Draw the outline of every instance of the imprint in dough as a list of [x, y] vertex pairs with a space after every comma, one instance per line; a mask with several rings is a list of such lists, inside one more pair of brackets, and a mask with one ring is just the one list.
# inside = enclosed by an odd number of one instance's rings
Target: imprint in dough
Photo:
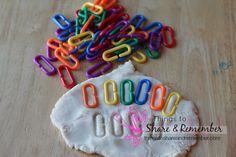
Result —
[[95, 136], [97, 137], [101, 137], [105, 136], [105, 131], [106, 133], [105, 128], [104, 117], [100, 114], [95, 114], [94, 117], [94, 124]]
[[[134, 68], [131, 62], [128, 62], [108, 74], [82, 82], [66, 93], [59, 99], [52, 111], [50, 117], [54, 126], [59, 129], [66, 143], [69, 147], [89, 153], [96, 153], [106, 157], [128, 157], [126, 156], [135, 157], [178, 157], [185, 156], [192, 146], [196, 144], [197, 140], [165, 140], [161, 139], [155, 140], [145, 140], [143, 136], [149, 136], [151, 135], [155, 137], [178, 136], [183, 135], [179, 133], [172, 134], [175, 132], [164, 132], [160, 133], [156, 132], [143, 132], [141, 135], [141, 141], [139, 147], [133, 147], [131, 141], [124, 140], [124, 137], [130, 133], [128, 127], [122, 127], [111, 118], [113, 112], [118, 112], [118, 106], [120, 107], [122, 120], [124, 120], [129, 124], [129, 107], [135, 107], [141, 112], [145, 110], [147, 111], [148, 119], [148, 123], [154, 123], [156, 127], [160, 126], [167, 127], [174, 127], [175, 123], [179, 125], [184, 124], [188, 126], [199, 126], [199, 119], [195, 105], [190, 101], [181, 99], [176, 111], [172, 118], [178, 120], [171, 122], [166, 121], [160, 122], [156, 117], [164, 118], [161, 111], [154, 111], [150, 109], [150, 94], [147, 102], [143, 105], [132, 104], [129, 106], [122, 105], [119, 103], [116, 105], [107, 105], [104, 100], [103, 84], [105, 80], [114, 80], [117, 84], [117, 91], [119, 91], [121, 81], [127, 79], [131, 79], [135, 87], [136, 87], [139, 81], [143, 79], [147, 79], [151, 81], [153, 86], [157, 84], [161, 84], [161, 82], [151, 77], [146, 76], [134, 70]], [[99, 106], [93, 109], [87, 108], [83, 105], [82, 86], [86, 83], [91, 83], [95, 85], [97, 89], [97, 97], [99, 101]], [[180, 116], [188, 118], [186, 122], [182, 122], [178, 121]], [[166, 96], [171, 91], [166, 85]], [[147, 130], [146, 126], [142, 125], [142, 129]], [[159, 101], [157, 98], [156, 103]], [[183, 136], [188, 136], [184, 134]]]
[[[111, 118], [111, 124], [112, 128], [111, 126], [112, 132], [112, 133], [114, 136], [121, 137], [123, 134], [123, 126], [121, 125], [122, 123], [122, 119], [121, 118], [117, 120], [113, 117], [115, 117], [115, 115], [112, 115]], [[119, 117], [121, 116], [119, 115], [118, 115]]]

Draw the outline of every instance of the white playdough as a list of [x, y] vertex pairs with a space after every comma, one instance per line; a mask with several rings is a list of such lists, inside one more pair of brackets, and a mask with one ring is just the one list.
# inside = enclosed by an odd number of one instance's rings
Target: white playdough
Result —
[[[124, 137], [129, 134], [129, 129], [121, 126], [118, 122], [112, 119], [112, 112], [118, 112], [118, 106], [107, 106], [104, 101], [103, 84], [105, 80], [113, 80], [117, 83], [118, 91], [119, 89], [120, 82], [125, 79], [129, 79], [134, 82], [135, 88], [140, 80], [145, 79], [150, 79], [153, 85], [161, 83], [154, 78], [145, 76], [135, 70], [131, 62], [127, 62], [112, 72], [108, 74], [82, 82], [62, 96], [58, 101], [53, 109], [50, 117], [53, 124], [55, 126], [59, 129], [64, 139], [69, 147], [89, 153], [96, 153], [106, 157], [179, 157], [185, 156], [190, 149], [197, 141], [195, 140], [145, 140], [144, 136], [150, 136], [151, 132], [143, 132], [140, 145], [136, 147], [133, 146], [131, 141], [125, 141]], [[199, 121], [196, 109], [192, 102], [181, 99], [176, 112], [172, 118], [176, 118], [176, 121], [170, 122], [165, 120], [161, 125], [165, 127], [167, 126], [172, 127], [176, 124], [180, 125], [185, 124], [189, 126], [199, 126]], [[99, 101], [99, 107], [95, 109], [91, 109], [84, 107], [81, 86], [86, 83], [93, 83], [97, 88], [97, 94]], [[140, 105], [132, 104], [131, 106], [137, 107], [139, 111], [147, 110], [148, 112], [149, 123], [155, 122], [155, 126], [158, 127], [158, 124], [162, 123], [152, 117], [155, 116], [164, 117], [160, 112], [152, 111], [149, 106], [150, 98], [150, 94], [148, 101], [145, 105]], [[162, 132], [162, 137], [172, 137], [176, 136], [179, 137], [188, 136], [195, 137], [195, 134], [189, 135], [177, 133], [173, 134], [172, 130], [170, 133]], [[128, 110], [129, 106], [120, 105], [122, 110], [121, 115], [128, 123]], [[179, 119], [180, 116], [188, 118], [185, 122], [180, 122]], [[157, 137], [161, 134], [153, 133], [152, 137]], [[144, 126], [141, 127], [145, 130], [149, 130]], [[168, 92], [171, 90], [166, 86]], [[111, 99], [114, 97], [110, 94]]]

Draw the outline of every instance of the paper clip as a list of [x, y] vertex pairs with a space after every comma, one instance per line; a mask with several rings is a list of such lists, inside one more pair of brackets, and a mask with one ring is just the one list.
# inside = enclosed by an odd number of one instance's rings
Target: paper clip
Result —
[[79, 34], [80, 34], [80, 32], [82, 28], [83, 27], [79, 27], [80, 23], [79, 25], [80, 21], [79, 23], [79, 17], [76, 18], [76, 23], [75, 36]]
[[101, 31], [97, 31], [94, 35], [91, 41], [88, 45], [86, 49], [86, 53], [89, 55], [93, 55], [97, 52], [93, 52], [90, 50], [98, 40], [99, 39], [99, 35]]
[[[72, 70], [77, 70], [80, 66], [79, 60], [73, 55], [70, 55], [68, 51], [65, 49], [61, 47], [59, 48], [57, 48], [55, 52], [55, 55], [60, 62], [61, 60], [61, 62]], [[62, 54], [67, 55], [73, 60], [73, 64], [75, 65], [71, 65], [69, 62], [62, 58], [61, 54], [62, 56]]]
[[[108, 62], [117, 60], [120, 56], [120, 58], [123, 57], [124, 57], [130, 54], [131, 54], [131, 47], [129, 45], [125, 44], [118, 46], [108, 50], [103, 53], [102, 58], [106, 61]], [[124, 49], [128, 49], [125, 51], [122, 52], [124, 53], [121, 53], [117, 55], [116, 56], [115, 51], [122, 50]], [[110, 57], [111, 54], [112, 54], [114, 55]]]
[[[173, 116], [181, 99], [181, 97], [179, 93], [175, 92], [171, 92], [168, 96], [168, 97], [164, 106], [162, 110], [162, 114], [167, 117], [169, 117]], [[170, 112], [168, 113], [166, 113], [167, 108], [169, 104], [170, 100], [172, 97], [172, 96], [176, 96], [175, 102]]]
[[[84, 106], [88, 108], [94, 108], [98, 107], [99, 103], [98, 101], [97, 94], [96, 86], [92, 85], [94, 84], [86, 83], [88, 84], [84, 84], [82, 87], [82, 91], [83, 97]], [[93, 97], [94, 101], [93, 104], [89, 105], [91, 104], [87, 104], [89, 103], [88, 97], [87, 88], [91, 88], [92, 90]]]
[[[86, 56], [86, 60], [91, 61], [99, 60], [100, 58], [102, 61], [102, 53], [106, 50], [108, 50], [106, 49], [111, 46], [108, 45], [110, 45], [108, 41], [107, 42], [106, 37], [104, 37], [98, 42], [100, 43], [97, 43], [99, 38], [97, 35], [98, 35], [98, 31], [97, 34], [96, 32], [93, 39], [94, 40], [90, 42], [86, 50], [87, 55]], [[93, 41], [96, 42], [97, 46], [93, 47], [92, 46], [94, 45]]]
[[[135, 50], [136, 52], [136, 47], [134, 46], [137, 46], [139, 41], [139, 40], [135, 38], [131, 38], [129, 39], [124, 41], [122, 44], [129, 44], [127, 45], [132, 46], [131, 51], [131, 53], [130, 54], [123, 57], [120, 57], [116, 60], [119, 62], [125, 62], [130, 56]], [[125, 50], [121, 49], [120, 50], [113, 52], [117, 55], [121, 54], [121, 53]], [[117, 46], [119, 46], [118, 44]]]
[[95, 0], [94, 4], [102, 6], [104, 9], [108, 9], [115, 5], [117, 2], [117, 0], [110, 0], [110, 3], [109, 0]]
[[101, 62], [97, 64], [96, 64], [88, 70], [87, 70], [86, 74], [87, 78], [92, 78], [97, 77], [101, 75], [102, 75], [108, 71], [112, 68], [112, 64], [111, 62], [107, 62], [103, 61]]
[[105, 61], [102, 59], [102, 55], [104, 51], [108, 49], [108, 47], [109, 47], [111, 46], [107, 45], [106, 46], [102, 48], [95, 52], [95, 54], [91, 56], [87, 54], [86, 56], [86, 60], [91, 61], [99, 60], [100, 61]]
[[130, 25], [116, 37], [121, 40], [117, 41], [116, 42], [113, 38], [112, 43], [114, 45], [119, 45], [127, 39], [123, 38], [120, 39], [120, 36], [123, 35], [131, 36], [135, 31], [135, 27], [131, 25]]
[[62, 33], [64, 33], [68, 31], [71, 32], [73, 31], [76, 25], [76, 21], [71, 21], [71, 27], [65, 30], [60, 29], [62, 28], [58, 28], [55, 30], [55, 34], [57, 37]]
[[106, 17], [98, 26], [99, 31], [100, 30], [103, 30], [105, 28], [109, 25], [116, 22], [121, 18], [119, 17], [121, 17], [126, 13], [120, 12], [116, 13], [112, 13], [111, 16]]
[[[154, 86], [152, 90], [152, 93], [150, 101], [150, 108], [155, 111], [161, 111], [165, 103], [165, 101], [166, 89], [164, 85], [158, 84]], [[158, 89], [161, 89], [161, 95], [159, 97], [159, 101], [158, 105], [155, 105], [155, 103], [157, 96], [156, 97]]]
[[[105, 81], [103, 87], [104, 85], [104, 95], [105, 103], [109, 105], [116, 105], [118, 102], [118, 94], [116, 82], [112, 80], [107, 80]], [[109, 87], [110, 83], [112, 85], [113, 95], [113, 100], [109, 100]]]
[[77, 25], [80, 25], [81, 26], [85, 24], [88, 19], [89, 15], [88, 12], [88, 8], [85, 7], [80, 10], [76, 11], [78, 13], [76, 15]]
[[58, 47], [61, 47], [65, 49], [70, 52], [71, 51], [75, 48], [74, 47], [65, 42], [64, 42]]
[[[64, 42], [60, 45], [58, 46], [61, 47], [68, 51], [69, 52], [73, 50], [75, 48], [71, 46], [67, 43], [65, 42]], [[62, 58], [66, 60], [68, 60], [68, 56], [63, 53], [61, 53]]]
[[64, 31], [66, 32], [62, 32], [58, 37], [59, 40], [63, 42], [65, 42], [71, 37], [75, 35], [75, 33], [71, 33], [68, 31]]
[[138, 45], [139, 41], [137, 38], [130, 38], [128, 39], [123, 41], [121, 44], [117, 45], [118, 46], [125, 44], [126, 44], [132, 47], [132, 48]]
[[[126, 39], [122, 42], [125, 43], [124, 41], [127, 40], [132, 39], [136, 38], [134, 39], [137, 39], [139, 44], [143, 43], [145, 40], [145, 39], [144, 35], [140, 34], [139, 34], [133, 33], [135, 34], [127, 35], [123, 34], [118, 36], [118, 38], [122, 38]], [[115, 42], [114, 45], [119, 45], [123, 43], [116, 44]], [[131, 44], [130, 46], [132, 46]]]
[[[119, 57], [118, 62], [123, 62], [130, 58], [131, 55], [132, 57], [132, 54], [136, 52], [140, 47], [139, 43], [140, 41], [136, 38], [131, 38], [126, 40], [121, 44], [127, 44], [131, 46], [131, 53], [128, 55], [123, 57]], [[123, 50], [118, 50], [120, 51], [116, 51], [115, 54], [117, 54], [117, 55], [123, 52]]]
[[[131, 105], [133, 103], [134, 99], [134, 93], [133, 95], [134, 89], [134, 85], [132, 81], [127, 79], [125, 80], [123, 80], [120, 85], [120, 99], [122, 104], [127, 105]], [[129, 88], [129, 101], [126, 101], [125, 98], [125, 94], [126, 96], [125, 91], [125, 84], [127, 84], [128, 82]]]
[[116, 23], [113, 23], [109, 25], [100, 32], [99, 37], [101, 38], [105, 36], [107, 32], [111, 30], [112, 28], [113, 30], [113, 28], [115, 24]]
[[86, 24], [87, 19], [83, 18], [86, 20], [82, 21], [80, 16], [79, 15], [76, 19], [76, 24], [75, 31], [75, 35], [78, 35], [80, 32], [82, 28], [82, 25], [85, 25], [83, 24], [81, 24], [85, 21]]
[[140, 29], [140, 28], [142, 25], [146, 20], [146, 18], [142, 15], [138, 15], [134, 16], [130, 21], [130, 24], [134, 26], [136, 29]]
[[82, 8], [76, 11], [77, 13], [76, 17], [79, 17], [77, 16], [82, 17], [86, 19], [85, 21], [82, 21], [84, 22], [80, 24], [84, 25], [88, 18], [89, 16], [89, 12], [87, 7], [83, 7], [85, 8]]
[[160, 57], [160, 55], [159, 51], [154, 51], [152, 52], [149, 48], [146, 42], [145, 44], [144, 42], [143, 46], [148, 57], [152, 59], [156, 59]]
[[161, 33], [151, 32], [150, 35], [149, 44], [149, 48], [153, 51], [158, 51], [161, 47], [162, 41], [162, 37]]
[[[151, 90], [152, 85], [151, 81], [147, 79], [142, 79], [144, 80], [140, 80], [137, 86], [135, 93], [135, 103], [139, 105], [143, 105], [147, 102], [150, 90]], [[144, 83], [146, 84], [146, 86], [143, 98], [142, 100], [139, 100], [140, 96]]]
[[[70, 22], [64, 15], [60, 14], [55, 14], [52, 19], [52, 20], [60, 29], [65, 30], [71, 27], [71, 23]], [[59, 21], [63, 21], [65, 24], [64, 25]]]
[[149, 34], [147, 32], [143, 31], [137, 31], [132, 35], [140, 35], [144, 37], [140, 38], [136, 37], [140, 40], [147, 41], [149, 38]]
[[86, 58], [86, 54], [87, 56], [86, 52], [83, 53], [78, 55], [77, 59], [78, 57], [78, 60], [82, 61], [80, 60], [85, 60]]
[[85, 53], [83, 52], [87, 53], [85, 52], [87, 47], [90, 42], [91, 41], [86, 41], [82, 43], [82, 44], [70, 51], [70, 54], [83, 53]]
[[160, 22], [154, 22], [149, 25], [144, 27], [142, 30], [148, 32], [153, 32], [150, 30], [155, 29], [152, 31], [159, 33], [162, 29], [163, 26], [162, 25]]
[[[48, 59], [42, 55], [38, 55], [33, 59], [35, 60], [33, 60], [36, 65], [47, 75], [50, 76], [56, 74], [57, 72], [56, 68], [52, 65]], [[45, 64], [46, 62], [46, 64], [50, 69], [52, 71], [49, 71], [44, 67], [43, 66], [39, 61], [42, 60]]]
[[113, 39], [117, 37], [120, 33], [126, 29], [129, 25], [128, 21], [123, 20], [119, 22], [114, 26], [114, 29], [113, 29], [109, 31], [108, 31], [106, 35], [108, 39]]
[[62, 32], [58, 35], [58, 39], [63, 42], [65, 42], [71, 37], [75, 35], [76, 26], [74, 26], [70, 29], [66, 30]]
[[103, 50], [103, 49], [111, 47], [110, 45], [110, 41], [106, 40], [105, 36], [103, 39], [101, 39], [99, 44], [94, 47], [93, 47], [89, 50], [93, 52], [98, 51]]
[[[78, 51], [80, 54], [78, 54], [77, 59], [80, 61], [85, 59], [87, 54], [85, 50], [87, 45], [89, 44], [89, 41], [85, 41], [87, 42], [82, 43], [80, 46], [76, 48], [69, 52], [71, 53], [68, 54], [71, 54], [75, 55]], [[72, 62], [73, 63], [75, 62], [69, 57], [68, 56], [68, 60]]]
[[[162, 30], [161, 31], [162, 36], [163, 40], [163, 45], [168, 48], [172, 48], [176, 45], [175, 36], [174, 38], [174, 33], [173, 29], [169, 26], [163, 26]], [[169, 32], [171, 41], [170, 42], [169, 44], [168, 42], [168, 38], [166, 32]]]
[[87, 30], [93, 21], [96, 17], [93, 15], [91, 15], [87, 21], [82, 28], [81, 27], [80, 33], [84, 33], [86, 30], [87, 32]]
[[94, 33], [90, 31], [88, 31], [83, 33], [82, 33], [75, 36], [69, 38], [68, 42], [71, 46], [76, 47], [80, 45], [84, 42], [87, 41], [92, 40]]
[[102, 14], [103, 10], [104, 10], [103, 7], [100, 6], [92, 3], [91, 2], [87, 2], [83, 4], [82, 8], [86, 7], [86, 9], [87, 7], [89, 11], [90, 11], [94, 14], [98, 15]]
[[148, 59], [147, 60], [147, 56], [143, 53], [144, 52], [138, 51], [132, 55], [131, 58], [133, 60], [138, 63], [142, 64], [146, 63]]
[[[72, 73], [68, 67], [64, 65], [62, 65], [58, 67], [58, 73], [62, 83], [65, 88], [69, 89], [73, 88], [76, 84], [74, 76], [73, 77]], [[71, 81], [70, 83], [66, 82], [65, 77], [63, 74], [63, 70], [67, 70], [66, 71]]]
[[86, 60], [90, 61], [91, 62], [96, 60], [99, 61], [104, 61], [102, 58], [102, 53], [105, 51], [102, 50], [97, 52], [96, 52], [92, 55], [87, 54], [86, 56]]
[[101, 15], [95, 15], [96, 18], [94, 19], [94, 23], [96, 27], [104, 20], [107, 14], [107, 12], [105, 9]]
[[47, 56], [50, 61], [57, 61], [57, 59], [54, 55], [54, 57], [51, 55], [55, 53], [54, 52], [56, 49], [57, 48], [63, 43], [59, 40], [55, 38], [50, 38], [49, 40], [48, 38], [47, 45]]

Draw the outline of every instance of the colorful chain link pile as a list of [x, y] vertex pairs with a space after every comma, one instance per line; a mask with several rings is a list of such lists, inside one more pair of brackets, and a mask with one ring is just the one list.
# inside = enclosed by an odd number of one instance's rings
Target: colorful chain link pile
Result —
[[[147, 62], [148, 58], [152, 59], [156, 59], [160, 57], [160, 50], [161, 46], [169, 48], [174, 47], [176, 43], [173, 29], [169, 26], [163, 25], [159, 22], [154, 22], [148, 25], [143, 26], [147, 19], [142, 15], [137, 15], [130, 19], [123, 6], [117, 4], [117, 0], [95, 0], [94, 3], [87, 2], [83, 4], [82, 9], [76, 10], [75, 15], [75, 21], [69, 21], [63, 14], [57, 14], [53, 16], [52, 20], [58, 27], [55, 32], [57, 38], [48, 39], [47, 44], [47, 56], [37, 55], [34, 59], [34, 63], [48, 76], [54, 75], [58, 72], [62, 82], [63, 86], [69, 89], [75, 86], [76, 84], [72, 71], [78, 70], [80, 67], [81, 60], [86, 60], [95, 64], [95, 65], [87, 70], [86, 75], [89, 78], [93, 78], [102, 75], [112, 69], [112, 61], [123, 62], [130, 58], [131, 59], [140, 64]], [[71, 82], [67, 82], [62, 70], [66, 70]], [[57, 68], [50, 62], [60, 61], [62, 64]], [[142, 46], [145, 50], [145, 54], [139, 50]], [[45, 63], [43, 67], [42, 61]], [[168, 38], [168, 33], [170, 37]]]

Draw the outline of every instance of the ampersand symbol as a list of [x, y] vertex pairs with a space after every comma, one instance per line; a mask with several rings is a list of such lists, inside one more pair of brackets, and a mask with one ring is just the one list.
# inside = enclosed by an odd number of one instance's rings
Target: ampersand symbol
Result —
[[178, 126], [179, 125], [175, 124], [173, 130], [174, 132], [178, 132]]

